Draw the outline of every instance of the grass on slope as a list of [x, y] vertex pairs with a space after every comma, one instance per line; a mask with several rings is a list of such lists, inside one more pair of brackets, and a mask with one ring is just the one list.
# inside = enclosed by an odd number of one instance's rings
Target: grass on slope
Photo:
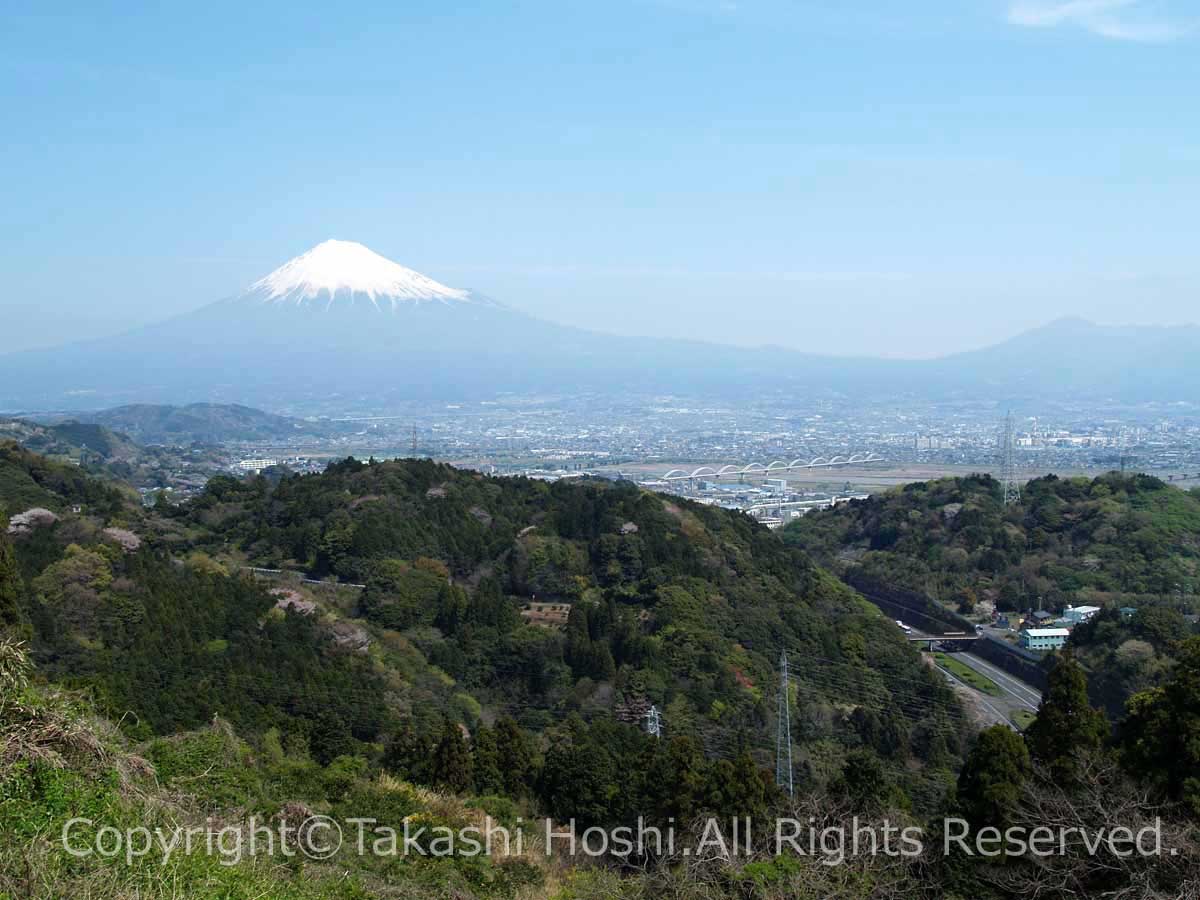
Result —
[[[256, 754], [222, 721], [196, 731], [154, 740], [134, 751], [115, 728], [73, 695], [31, 684], [32, 671], [22, 646], [0, 641], [0, 900], [60, 900], [65, 897], [110, 900], [434, 900], [449, 896], [469, 900], [538, 900], [547, 896], [546, 862], [530, 855], [497, 860], [466, 858], [416, 859], [360, 856], [347, 844], [328, 862], [305, 860], [301, 853], [245, 855], [249, 814], [263, 822], [322, 813], [341, 821], [366, 814], [400, 830], [405, 816], [417, 816], [430, 826], [476, 824], [484, 814], [455, 798], [438, 795], [386, 777], [370, 778], [359, 761], [345, 757], [326, 767], [273, 750], [269, 742]], [[165, 860], [161, 852], [74, 857], [63, 845], [64, 827], [78, 819], [71, 827], [69, 843], [79, 853], [96, 847], [103, 828], [163, 830], [168, 836], [178, 829], [238, 829], [242, 844], [221, 837], [210, 852], [200, 836], [189, 853], [180, 847]]]
[[1013, 724], [1022, 732], [1026, 731], [1032, 723], [1036, 720], [1036, 716], [1033, 712], [1021, 709], [1014, 712], [1011, 717]]
[[996, 697], [1002, 696], [1003, 692], [995, 682], [948, 654], [939, 652], [934, 654], [934, 658], [939, 666], [949, 672], [960, 681], [981, 692]]

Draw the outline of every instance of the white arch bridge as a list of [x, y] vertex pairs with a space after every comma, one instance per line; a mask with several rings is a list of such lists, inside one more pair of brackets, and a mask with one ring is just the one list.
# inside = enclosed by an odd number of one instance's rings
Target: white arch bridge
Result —
[[819, 456], [811, 459], [799, 458], [789, 461], [775, 460], [765, 464], [754, 462], [741, 466], [734, 464], [716, 468], [708, 466], [702, 466], [690, 472], [682, 469], [673, 469], [661, 477], [664, 481], [685, 481], [703, 478], [714, 479], [754, 475], [769, 476], [774, 474], [807, 469], [841, 467], [883, 461], [883, 457], [871, 452], [853, 453], [847, 456], [837, 455], [829, 457]]

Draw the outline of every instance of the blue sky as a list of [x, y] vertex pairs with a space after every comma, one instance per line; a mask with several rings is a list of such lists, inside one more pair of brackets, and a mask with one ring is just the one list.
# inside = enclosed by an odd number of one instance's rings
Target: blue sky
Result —
[[604, 330], [796, 346], [825, 352], [923, 356], [984, 345], [1065, 314], [1109, 322], [1179, 323], [1198, 319], [1200, 180], [1200, 8], [1181, 0], [942, 0], [823, 3], [776, 0], [635, 0], [469, 3], [411, 1], [397, 4], [221, 3], [135, 7], [130, 4], [5, 4], [0, 14], [1, 167], [0, 262], [5, 278], [0, 349], [18, 349], [115, 331], [217, 300], [327, 237], [355, 240], [451, 285], [475, 289], [538, 315]]

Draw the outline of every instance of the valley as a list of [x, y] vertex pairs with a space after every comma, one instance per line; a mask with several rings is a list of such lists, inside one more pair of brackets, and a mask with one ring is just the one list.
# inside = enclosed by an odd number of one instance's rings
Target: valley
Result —
[[130, 4], [0, 3], [0, 166], [0, 891], [9, 900], [1200, 900], [1200, 329], [1196, 309], [1200, 43], [1195, 0], [1020, 0], [864, 4], [747, 0]]

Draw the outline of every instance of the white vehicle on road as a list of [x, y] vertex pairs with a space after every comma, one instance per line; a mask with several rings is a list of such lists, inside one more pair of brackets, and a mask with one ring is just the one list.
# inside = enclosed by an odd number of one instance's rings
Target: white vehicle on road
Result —
[[903, 631], [907, 634], [911, 633], [912, 628], [900, 620], [895, 620], [895, 624]]

